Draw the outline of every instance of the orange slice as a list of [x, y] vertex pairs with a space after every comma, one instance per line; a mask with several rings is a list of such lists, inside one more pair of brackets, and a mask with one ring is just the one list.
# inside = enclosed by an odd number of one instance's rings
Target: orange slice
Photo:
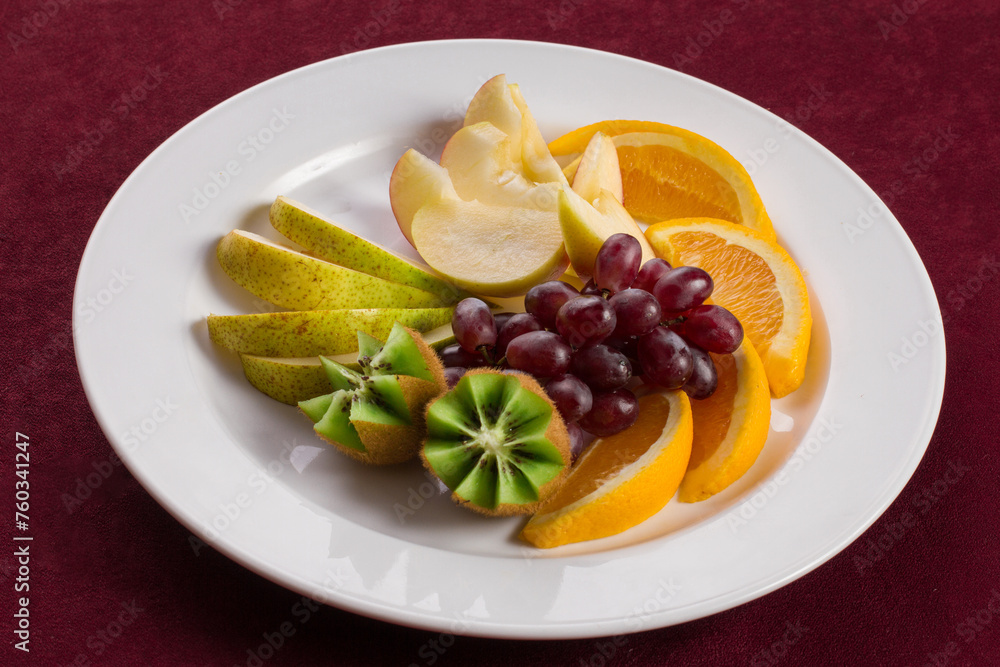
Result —
[[799, 269], [788, 253], [774, 241], [754, 230], [725, 221], [699, 218], [666, 221], [650, 226], [646, 231], [646, 236], [657, 255], [674, 265], [692, 265], [702, 268], [712, 276], [715, 286], [711, 298], [713, 302], [728, 309], [740, 320], [745, 332], [762, 360], [772, 394], [779, 398], [795, 390], [803, 381], [810, 339], [812, 320], [806, 284]]
[[694, 502], [704, 500], [721, 491], [741, 477], [754, 463], [765, 443], [768, 433], [771, 409], [768, 384], [762, 363], [749, 339], [745, 338], [734, 354], [721, 355], [711, 354], [716, 366], [719, 381], [716, 391], [706, 399], [692, 401], [694, 432], [691, 455], [686, 473], [680, 486], [679, 501]]
[[644, 521], [664, 507], [677, 490], [688, 464], [692, 439], [692, 416], [690, 402], [686, 394], [679, 390], [662, 390], [639, 397], [639, 417], [633, 425], [617, 434], [595, 440], [574, 466], [562, 487], [541, 505], [522, 531], [521, 538], [538, 547], [547, 548], [615, 535]]
[[773, 228], [764, 206], [745, 168], [721, 146], [702, 136], [684, 129], [656, 122], [623, 120], [600, 122], [580, 128], [551, 142], [549, 146], [550, 151], [560, 164], [566, 165], [567, 178], [572, 178], [575, 171], [575, 161], [597, 130], [612, 137], [617, 148], [622, 174], [625, 208], [639, 221], [651, 223], [669, 219], [691, 217], [711, 217], [745, 225], [773, 238]]

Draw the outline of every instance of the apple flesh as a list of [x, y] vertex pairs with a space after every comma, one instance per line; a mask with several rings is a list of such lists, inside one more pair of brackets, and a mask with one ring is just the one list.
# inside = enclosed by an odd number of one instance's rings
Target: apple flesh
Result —
[[389, 190], [390, 204], [395, 218], [402, 234], [413, 246], [413, 240], [410, 230], [414, 213], [429, 202], [448, 198], [459, 199], [447, 171], [437, 163], [413, 149], [408, 149], [397, 163], [390, 177]]
[[575, 272], [582, 278], [592, 276], [597, 253], [605, 240], [615, 233], [628, 233], [638, 240], [642, 248], [642, 264], [656, 256], [638, 225], [610, 191], [602, 190], [592, 205], [567, 186], [559, 191], [559, 219], [566, 251]]
[[478, 294], [501, 297], [522, 295], [535, 284], [557, 278], [564, 273], [569, 263], [563, 244], [562, 232], [553, 213], [536, 209], [492, 206], [476, 201], [443, 200], [416, 213], [412, 229], [417, 249], [430, 266], [462, 287]]
[[601, 132], [595, 132], [581, 157], [573, 177], [572, 189], [586, 201], [591, 202], [598, 198], [602, 190], [609, 192], [619, 203], [623, 203], [623, 185], [617, 148], [612, 138]]

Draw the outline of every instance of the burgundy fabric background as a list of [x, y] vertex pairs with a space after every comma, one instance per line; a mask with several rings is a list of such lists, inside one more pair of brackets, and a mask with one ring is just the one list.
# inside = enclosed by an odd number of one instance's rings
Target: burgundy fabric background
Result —
[[[288, 620], [299, 596], [263, 579], [208, 548], [194, 556], [185, 530], [120, 466], [72, 513], [61, 500], [88, 474], [116, 460], [84, 397], [69, 336], [75, 275], [86, 243], [101, 212], [122, 182], [151, 151], [194, 117], [250, 86], [298, 67], [361, 48], [421, 40], [467, 37], [532, 39], [592, 47], [682, 69], [786, 117], [841, 158], [889, 202], [926, 264], [942, 305], [948, 349], [948, 379], [939, 424], [922, 463], [900, 497], [863, 537], [816, 571], [754, 602], [696, 622], [616, 639], [536, 642], [441, 637], [324, 607], [303, 624], [264, 665], [1000, 665], [1000, 465], [997, 458], [998, 336], [1000, 302], [997, 169], [1000, 150], [1000, 21], [997, 2], [722, 0], [620, 4], [575, 0], [549, 3], [502, 0], [470, 6], [459, 2], [206, 0], [154, 3], [107, 0], [5, 0], [0, 9], [0, 165], [3, 362], [0, 587], [0, 665], [248, 665], [251, 652]], [[31, 653], [13, 649], [16, 562], [12, 552], [15, 431], [31, 440]], [[163, 80], [124, 113], [122, 94], [158, 77]], [[359, 31], [378, 10], [393, 16], [372, 38]]]

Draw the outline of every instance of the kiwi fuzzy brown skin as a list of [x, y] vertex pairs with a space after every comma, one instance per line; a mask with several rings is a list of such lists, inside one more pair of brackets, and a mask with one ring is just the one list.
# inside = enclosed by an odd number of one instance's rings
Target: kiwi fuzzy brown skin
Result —
[[430, 381], [400, 374], [397, 378], [411, 416], [412, 423], [408, 425], [390, 425], [359, 421], [352, 422], [366, 450], [362, 451], [338, 443], [317, 433], [318, 437], [353, 459], [370, 465], [391, 465], [405, 462], [416, 457], [425, 435], [426, 404], [447, 391], [447, 386], [443, 364], [437, 354], [415, 329], [405, 328], [416, 344], [434, 380]]
[[[552, 479], [539, 489], [539, 498], [536, 502], [522, 504], [502, 503], [492, 509], [475, 504], [452, 492], [452, 498], [455, 503], [485, 516], [502, 517], [533, 515], [542, 502], [561, 487], [569, 473], [571, 457], [569, 432], [558, 410], [539, 383], [532, 376], [519, 372], [509, 372], [503, 373], [493, 369], [482, 368], [468, 370], [464, 375], [491, 374], [502, 374], [515, 377], [523, 388], [542, 398], [551, 407], [551, 418], [544, 435], [559, 452], [565, 464], [562, 470]], [[421, 447], [419, 456], [425, 468], [433, 474], [434, 470]], [[435, 401], [431, 400], [425, 407], [425, 421], [427, 412]]]

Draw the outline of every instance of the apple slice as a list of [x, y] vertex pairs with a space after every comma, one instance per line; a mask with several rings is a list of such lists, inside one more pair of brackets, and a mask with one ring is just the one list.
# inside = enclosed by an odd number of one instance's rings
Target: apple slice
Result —
[[511, 139], [511, 160], [520, 164], [522, 128], [522, 113], [512, 96], [504, 74], [500, 74], [493, 77], [483, 84], [470, 101], [464, 120], [464, 125], [469, 126], [488, 121]]
[[[435, 294], [448, 303], [454, 303], [469, 295], [441, 278], [431, 273], [429, 267], [422, 267], [408, 259], [392, 252], [380, 245], [362, 238], [324, 218], [320, 214], [300, 203], [280, 195], [272, 205], [269, 216], [272, 226], [290, 240], [303, 246], [321, 259], [368, 274], [428, 291]], [[378, 338], [385, 338], [389, 332], [388, 328], [381, 336], [373, 334]]]
[[521, 113], [521, 160], [525, 176], [533, 181], [541, 183], [556, 183], [561, 185], [569, 184], [560, 167], [551, 154], [534, 118], [517, 84], [509, 84], [508, 88], [514, 103]]
[[222, 268], [230, 278], [255, 295], [277, 306], [293, 310], [319, 310], [363, 308], [434, 308], [448, 305], [438, 295], [406, 285], [389, 281], [333, 264], [296, 251], [259, 235], [241, 230], [234, 230], [224, 237], [217, 246], [217, 258]]
[[333, 355], [357, 351], [358, 330], [379, 339], [385, 339], [396, 322], [418, 331], [427, 331], [450, 323], [454, 308], [417, 308], [413, 309], [379, 308], [375, 309], [352, 309], [297, 311], [226, 316], [210, 315], [207, 320], [210, 337], [214, 343], [237, 352], [274, 357], [299, 357], [319, 355]]
[[437, 163], [411, 148], [404, 153], [397, 163], [390, 177], [389, 190], [390, 204], [400, 230], [413, 246], [413, 239], [410, 231], [413, 215], [426, 203], [445, 198], [459, 199], [447, 171]]
[[617, 149], [612, 138], [601, 132], [595, 132], [581, 157], [572, 182], [572, 190], [589, 202], [593, 202], [603, 190], [610, 192], [619, 203], [623, 203], [623, 185]]
[[642, 263], [654, 258], [655, 254], [638, 225], [631, 216], [609, 191], [601, 191], [592, 205], [567, 186], [559, 191], [559, 219], [566, 250], [575, 271], [581, 278], [588, 278], [593, 275], [593, 268], [597, 253], [605, 240], [613, 234], [623, 232], [636, 237], [642, 247]]
[[525, 178], [521, 173], [521, 165], [511, 161], [511, 138], [490, 122], [481, 122], [460, 128], [445, 145], [441, 158], [441, 165], [451, 177], [454, 188], [460, 198], [466, 201], [477, 200], [488, 205], [517, 207], [556, 211], [557, 203], [557, 191], [554, 184], [537, 184]]
[[522, 295], [535, 284], [555, 279], [564, 273], [569, 263], [563, 244], [563, 235], [553, 213], [535, 209], [491, 206], [478, 201], [443, 200], [438, 203], [420, 209], [414, 217], [412, 230], [417, 250], [431, 267], [457, 284], [477, 294], [501, 297]]

